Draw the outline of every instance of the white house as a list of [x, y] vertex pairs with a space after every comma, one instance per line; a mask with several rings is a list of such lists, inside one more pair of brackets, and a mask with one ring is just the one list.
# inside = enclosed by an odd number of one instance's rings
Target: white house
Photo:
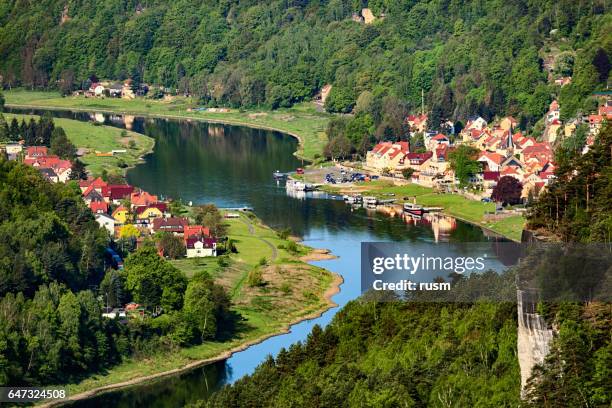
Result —
[[99, 225], [104, 228], [108, 230], [111, 235], [111, 237], [114, 233], [115, 225], [115, 220], [112, 216], [102, 213], [97, 213], [99, 214], [95, 214], [95, 218]]
[[5, 148], [7, 155], [15, 155], [19, 154], [23, 150], [23, 146], [21, 144], [17, 143], [10, 143], [6, 144]]
[[204, 257], [216, 256], [216, 240], [213, 238], [207, 238], [194, 237], [186, 239], [186, 254], [187, 258]]
[[95, 96], [101, 96], [104, 94], [105, 88], [105, 87], [99, 84], [98, 84], [94, 87], [93, 88], [93, 92]]

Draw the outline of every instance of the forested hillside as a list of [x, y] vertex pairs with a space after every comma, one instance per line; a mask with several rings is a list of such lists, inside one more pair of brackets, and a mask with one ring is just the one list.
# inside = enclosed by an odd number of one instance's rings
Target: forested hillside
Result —
[[516, 307], [511, 304], [480, 303], [475, 305], [457, 304], [390, 302], [374, 302], [358, 300], [347, 305], [324, 330], [316, 326], [304, 344], [295, 344], [288, 350], [282, 350], [275, 359], [269, 358], [250, 376], [244, 378], [216, 393], [211, 399], [195, 406], [232, 408], [243, 407], [425, 407], [464, 407], [475, 406], [514, 407], [520, 404], [520, 379], [516, 347]]
[[586, 154], [583, 154], [584, 140], [579, 134], [567, 139], [557, 150], [556, 155], [557, 166], [555, 172], [556, 180], [531, 208], [528, 219], [529, 227], [534, 230], [543, 229], [565, 242], [610, 243], [612, 239], [612, 124], [607, 124], [600, 132]]
[[[205, 273], [198, 273], [188, 281], [184, 273], [159, 256], [151, 241], [128, 256], [123, 270], [106, 269], [105, 248], [110, 245], [108, 233], [99, 226], [81, 198], [78, 184], [50, 183], [36, 169], [0, 156], [0, 385], [43, 385], [76, 381], [91, 373], [113, 366], [127, 357], [142, 357], [217, 338], [231, 331], [233, 318], [229, 310], [230, 301], [222, 287], [218, 285]], [[131, 319], [125, 323], [102, 317], [102, 306], [121, 306], [131, 300], [147, 305], [162, 305], [164, 314], [156, 319]]]
[[[379, 105], [387, 95], [397, 98], [405, 109], [420, 108], [422, 88], [435, 127], [440, 119], [464, 118], [472, 113], [490, 117], [505, 112], [521, 118], [523, 125], [535, 122], [544, 113], [554, 88], [548, 76], [549, 68], [557, 76], [573, 76], [572, 84], [562, 88], [560, 101], [563, 117], [569, 117], [582, 107], [592, 90], [606, 88], [612, 52], [610, 5], [604, 0], [481, 0], [477, 1], [435, 0], [310, 1], [306, 0], [240, 1], [179, 0], [170, 2], [158, 0], [60, 0], [22, 1], [0, 0], [0, 70], [4, 86], [51, 87], [68, 91], [92, 76], [119, 81], [126, 78], [188, 90], [207, 103], [236, 106], [266, 105], [275, 108], [312, 98], [324, 84], [333, 84], [328, 107], [329, 111], [349, 111], [361, 95], [372, 94]], [[351, 18], [365, 6], [378, 18], [369, 24]]]

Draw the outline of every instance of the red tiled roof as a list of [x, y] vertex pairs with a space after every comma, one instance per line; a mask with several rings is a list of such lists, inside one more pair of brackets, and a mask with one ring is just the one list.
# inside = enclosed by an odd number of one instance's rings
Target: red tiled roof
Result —
[[102, 201], [92, 201], [89, 206], [92, 212], [97, 213], [107, 213], [108, 209], [108, 205], [106, 202]]
[[448, 140], [448, 137], [442, 134], [438, 134], [431, 139], [432, 140], [440, 141], [444, 140]]
[[157, 203], [158, 199], [156, 195], [152, 195], [145, 191], [135, 192], [131, 193], [130, 197], [130, 201], [133, 206], [146, 206], [152, 204]]
[[482, 158], [483, 156], [487, 158], [493, 162], [498, 165], [502, 163], [504, 160], [505, 159], [501, 154], [488, 152], [483, 152], [481, 155]]
[[209, 228], [199, 225], [195, 225], [191, 226], [187, 225], [184, 228], [184, 236], [185, 240], [192, 237], [200, 237], [205, 236], [203, 237], [208, 237], [210, 236], [210, 232]]
[[119, 200], [129, 198], [131, 194], [134, 190], [134, 187], [130, 185], [107, 185], [102, 187], [102, 195], [109, 198], [111, 200]]
[[154, 203], [156, 204], [152, 204], [145, 206], [139, 206], [135, 208], [136, 215], [137, 214], [141, 214], [146, 211], [146, 210], [151, 208], [155, 208], [159, 209], [162, 213], [166, 212], [167, 208], [167, 207], [166, 203]]
[[433, 152], [430, 151], [423, 153], [407, 153], [406, 158], [412, 162], [413, 161], [417, 161], [419, 162], [415, 164], [421, 164], [426, 161], [433, 156]]
[[205, 249], [206, 248], [212, 248], [216, 241], [214, 238], [201, 238], [196, 237], [192, 238], [188, 238], [186, 241], [186, 246], [189, 250], [194, 248], [194, 244], [198, 242], [202, 242]]
[[27, 147], [26, 152], [27, 152], [27, 156], [33, 157], [42, 156], [47, 156], [48, 152], [48, 148], [45, 146], [29, 146], [31, 147]]
[[93, 188], [101, 189], [106, 186], [107, 186], [107, 183], [100, 177], [98, 177], [94, 179], [93, 178], [89, 178], [86, 180], [82, 180], [79, 182], [79, 186], [83, 188], [91, 186], [93, 186]]
[[172, 232], [183, 233], [185, 225], [188, 225], [188, 219], [181, 217], [172, 217], [168, 218], [157, 218], [153, 220], [153, 231], [165, 231]]

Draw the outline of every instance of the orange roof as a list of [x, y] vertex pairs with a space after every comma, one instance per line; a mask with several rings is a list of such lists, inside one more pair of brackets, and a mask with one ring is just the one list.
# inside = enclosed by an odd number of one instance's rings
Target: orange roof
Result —
[[145, 191], [141, 191], [139, 192], [135, 192], [130, 195], [130, 201], [133, 206], [146, 206], [152, 204], [158, 203], [158, 198], [156, 195], [152, 195]]
[[603, 116], [601, 115], [595, 115], [591, 114], [593, 115], [589, 115], [589, 122], [592, 124], [597, 124], [602, 122], [603, 118]]
[[83, 180], [79, 182], [79, 186], [82, 187], [87, 187], [92, 186], [97, 189], [101, 189], [106, 186], [107, 186], [107, 183], [100, 177], [95, 178], [97, 179], [88, 178], [87, 180]]
[[505, 159], [501, 154], [488, 152], [484, 152], [481, 154], [481, 158], [483, 156], [487, 158], [498, 165], [502, 163], [504, 160]]
[[185, 225], [183, 231], [184, 235], [184, 239], [186, 240], [191, 237], [196, 236], [202, 236], [209, 237], [210, 235], [210, 231], [208, 227], [206, 227], [199, 225]]

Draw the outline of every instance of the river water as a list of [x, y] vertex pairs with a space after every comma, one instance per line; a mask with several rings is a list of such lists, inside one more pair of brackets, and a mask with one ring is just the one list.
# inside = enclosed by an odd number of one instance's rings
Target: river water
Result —
[[[128, 172], [129, 182], [152, 193], [197, 204], [214, 203], [221, 207], [252, 207], [257, 215], [268, 225], [278, 228], [291, 228], [294, 234], [301, 236], [305, 244], [313, 247], [330, 249], [339, 259], [313, 263], [343, 276], [344, 280], [341, 290], [333, 299], [339, 306], [324, 313], [321, 317], [293, 325], [289, 333], [276, 336], [236, 354], [227, 360], [192, 370], [188, 372], [72, 404], [79, 407], [178, 407], [203, 398], [220, 387], [251, 373], [269, 354], [276, 355], [280, 349], [305, 339], [315, 324], [325, 326], [342, 306], [360, 295], [360, 243], [366, 241], [401, 241], [417, 247], [434, 245], [438, 242], [481, 242], [490, 240], [481, 229], [449, 217], [439, 216], [420, 221], [364, 210], [353, 210], [342, 201], [315, 197], [297, 198], [288, 196], [284, 186], [273, 181], [272, 174], [276, 169], [284, 172], [293, 170], [303, 164], [292, 154], [297, 148], [297, 141], [288, 135], [270, 131], [184, 120], [180, 121], [115, 115], [56, 111], [52, 115], [128, 128], [155, 138], [156, 144], [154, 152], [146, 157], [144, 162]], [[28, 110], [14, 113], [42, 113]]]

